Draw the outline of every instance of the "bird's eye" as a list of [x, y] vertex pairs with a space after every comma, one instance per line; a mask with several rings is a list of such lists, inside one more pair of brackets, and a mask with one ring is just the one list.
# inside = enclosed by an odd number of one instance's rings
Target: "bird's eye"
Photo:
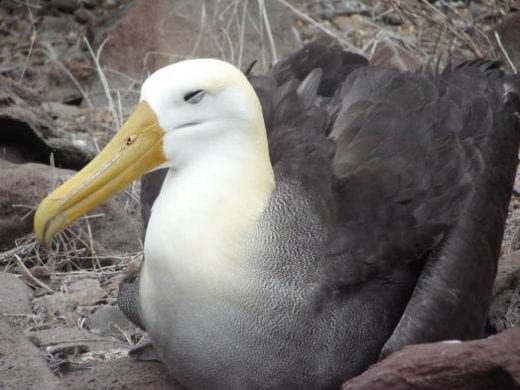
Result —
[[202, 90], [198, 90], [191, 92], [187, 93], [184, 97], [184, 101], [191, 104], [195, 104], [201, 101], [204, 95], [204, 91]]

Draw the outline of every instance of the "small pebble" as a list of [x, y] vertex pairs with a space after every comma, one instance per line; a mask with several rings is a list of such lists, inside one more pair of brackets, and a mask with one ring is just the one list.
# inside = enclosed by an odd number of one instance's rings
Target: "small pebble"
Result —
[[49, 4], [52, 8], [53, 7], [58, 10], [65, 13], [71, 13], [75, 11], [78, 7], [78, 5], [77, 1], [73, 0], [51, 0]]
[[81, 1], [84, 7], [87, 8], [91, 9], [97, 7], [98, 5], [98, 0], [83, 0]]
[[117, 0], [105, 0], [105, 4], [106, 8], [111, 9], [111, 8], [115, 8], [119, 5], [118, 4]]
[[77, 22], [85, 24], [94, 22], [95, 15], [89, 10], [85, 8], [79, 8], [74, 11], [74, 16]]

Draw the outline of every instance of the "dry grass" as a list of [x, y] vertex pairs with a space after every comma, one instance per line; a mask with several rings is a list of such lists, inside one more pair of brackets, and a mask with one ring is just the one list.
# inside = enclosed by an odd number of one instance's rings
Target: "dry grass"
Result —
[[[101, 82], [105, 96], [107, 100], [109, 110], [112, 115], [112, 119], [114, 123], [116, 128], [118, 128], [122, 125], [123, 121], [121, 103], [119, 99], [118, 106], [119, 110], [117, 110], [112, 96], [113, 92], [110, 88], [108, 80], [102, 66], [100, 62], [100, 58], [103, 48], [107, 42], [109, 38], [105, 39], [101, 44], [95, 54], [88, 40], [84, 37], [84, 41], [92, 57], [98, 77]], [[120, 94], [118, 92], [117, 95], [120, 99]]]
[[446, 55], [450, 56], [455, 51], [463, 51], [468, 56], [480, 57], [494, 55], [490, 40], [481, 23], [474, 21], [463, 15], [449, 3], [441, 1], [445, 8], [441, 10], [425, 0], [414, 2], [407, 2], [395, 0], [383, 0], [389, 5], [403, 18], [414, 26], [416, 31], [416, 44], [426, 49], [431, 58]]
[[27, 56], [23, 66], [19, 81], [20, 85], [22, 83], [24, 78], [27, 67], [31, 59], [31, 55], [37, 38], [37, 31], [35, 26], [35, 22], [32, 11], [31, 6], [28, 0], [26, 0], [25, 3], [31, 28], [30, 43]]

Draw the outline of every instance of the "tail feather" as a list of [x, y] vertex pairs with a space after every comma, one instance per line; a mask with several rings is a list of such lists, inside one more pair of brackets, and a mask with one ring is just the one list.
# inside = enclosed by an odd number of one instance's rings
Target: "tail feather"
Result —
[[322, 77], [323, 73], [320, 67], [310, 72], [307, 76], [301, 83], [298, 87], [296, 91], [298, 95], [302, 100], [305, 106], [309, 107], [313, 105], [317, 97], [318, 90]]

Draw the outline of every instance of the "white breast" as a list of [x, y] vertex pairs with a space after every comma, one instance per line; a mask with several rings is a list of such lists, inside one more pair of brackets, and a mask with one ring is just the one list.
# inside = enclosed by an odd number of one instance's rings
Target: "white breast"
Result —
[[154, 204], [145, 240], [145, 257], [140, 284], [140, 300], [146, 329], [158, 322], [165, 312], [174, 311], [173, 303], [191, 305], [190, 301], [178, 301], [174, 296], [198, 297], [201, 303], [218, 295], [221, 300], [227, 295], [235, 296], [254, 293], [251, 286], [256, 277], [249, 264], [244, 261], [244, 237], [253, 227], [266, 206], [270, 194], [257, 189], [263, 189], [262, 176], [257, 174], [258, 168], [251, 164], [237, 164], [235, 157], [220, 150], [213, 156], [209, 155], [179, 171], [170, 170], [159, 196]]

